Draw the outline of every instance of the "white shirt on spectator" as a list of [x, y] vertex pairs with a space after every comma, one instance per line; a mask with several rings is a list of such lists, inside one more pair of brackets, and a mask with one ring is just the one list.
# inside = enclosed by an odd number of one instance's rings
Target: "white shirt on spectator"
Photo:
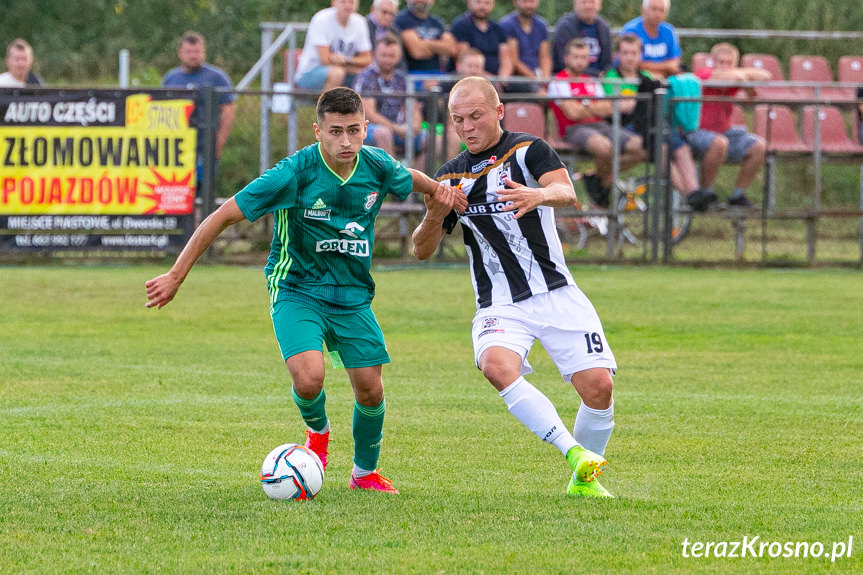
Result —
[[368, 26], [364, 17], [356, 13], [351, 14], [346, 27], [341, 26], [336, 17], [336, 10], [333, 6], [319, 11], [311, 19], [296, 73], [297, 78], [321, 64], [317, 46], [328, 46], [332, 53], [344, 55], [347, 60], [352, 59], [357, 53], [372, 50]]
[[0, 87], [25, 87], [27, 83], [19, 81], [12, 76], [11, 72], [5, 72], [0, 75]]

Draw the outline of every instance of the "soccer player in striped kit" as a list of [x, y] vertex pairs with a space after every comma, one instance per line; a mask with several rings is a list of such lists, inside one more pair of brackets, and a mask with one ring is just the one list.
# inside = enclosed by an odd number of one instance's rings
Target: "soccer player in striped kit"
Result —
[[370, 305], [376, 288], [370, 274], [375, 218], [386, 195], [391, 194], [404, 199], [413, 191], [433, 196], [456, 209], [463, 210], [467, 200], [454, 189], [415, 170], [408, 170], [381, 149], [363, 146], [367, 124], [360, 95], [348, 88], [335, 88], [323, 93], [317, 103], [316, 143], [297, 152], [257, 178], [205, 219], [194, 233], [169, 272], [146, 282], [147, 306], [160, 308], [172, 300], [194, 264], [225, 228], [244, 220], [254, 221], [268, 213], [274, 213], [274, 232], [266, 273], [271, 316], [277, 341], [293, 382], [292, 395], [307, 426], [306, 443], [327, 465], [330, 425], [325, 408], [323, 342], [327, 347], [334, 367], [346, 368], [355, 396], [353, 415], [354, 464], [349, 483], [351, 488], [398, 494], [391, 481], [377, 471], [385, 410], [381, 365], [390, 361], [382, 333]]
[[[460, 213], [433, 198], [426, 198], [427, 212], [413, 235], [414, 250], [419, 260], [432, 256], [443, 236], [461, 223], [477, 300], [472, 332], [476, 364], [503, 399], [509, 411], [540, 439], [556, 446], [566, 458], [573, 472], [566, 493], [573, 496], [612, 497], [596, 480], [607, 461], [602, 457], [614, 426], [612, 388], [616, 363], [593, 305], [578, 288], [566, 266], [554, 219], [554, 207], [568, 207], [577, 202], [570, 175], [556, 153], [541, 139], [528, 134], [504, 132], [499, 124], [505, 110], [493, 85], [482, 77], [465, 77], [450, 92], [449, 111], [455, 130], [468, 149], [442, 166], [435, 177], [460, 189], [468, 197], [468, 208]], [[532, 371], [526, 357], [537, 339], [545, 347], [566, 382], [571, 383], [582, 400], [571, 434], [549, 399], [523, 377]]]

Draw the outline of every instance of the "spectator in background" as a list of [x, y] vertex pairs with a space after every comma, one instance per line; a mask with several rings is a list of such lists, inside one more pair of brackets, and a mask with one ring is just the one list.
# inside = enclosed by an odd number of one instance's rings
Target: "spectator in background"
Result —
[[485, 56], [478, 50], [474, 48], [469, 48], [461, 53], [456, 64], [456, 74], [463, 77], [472, 76], [482, 76], [485, 70]]
[[445, 60], [454, 57], [456, 53], [456, 42], [451, 33], [447, 31], [442, 19], [430, 15], [430, 11], [434, 4], [434, 0], [408, 0], [406, 8], [399, 12], [394, 23], [401, 31], [401, 36], [405, 52], [404, 56], [409, 74], [443, 74]]
[[398, 38], [400, 34], [397, 26], [393, 25], [397, 13], [398, 5], [397, 0], [374, 0], [370, 14], [365, 18], [368, 24], [371, 43], [373, 52], [379, 41], [388, 34], [393, 34]]
[[34, 62], [34, 55], [31, 45], [25, 40], [19, 38], [12, 41], [7, 47], [5, 63], [8, 71], [0, 74], [0, 87], [10, 87], [43, 86], [44, 82], [41, 77], [34, 73], [31, 69]]
[[[733, 107], [733, 102], [708, 101], [712, 97], [733, 97], [738, 91], [739, 87], [703, 87], [703, 98], [700, 129], [685, 135], [696, 156], [702, 157], [701, 182], [702, 190], [712, 192], [715, 200], [716, 195], [712, 187], [720, 166], [727, 161], [742, 162], [728, 204], [739, 207], [752, 207], [751, 203], [745, 194], [745, 190], [751, 183], [764, 163], [766, 146], [761, 138], [747, 131], [746, 126], [733, 126], [731, 122]], [[720, 82], [746, 82], [769, 81], [771, 74], [763, 69], [738, 67], [739, 52], [735, 46], [727, 43], [718, 43], [712, 47], [710, 54], [714, 67], [704, 67], [694, 72], [702, 81], [713, 80]], [[755, 88], [747, 87], [746, 91], [750, 98], [756, 95]]]
[[[561, 138], [573, 145], [577, 151], [589, 153], [594, 159], [597, 173], [584, 175], [586, 190], [594, 203], [606, 209], [610, 204], [610, 197], [613, 174], [612, 166], [614, 153], [612, 127], [604, 120], [613, 114], [612, 101], [603, 98], [605, 91], [595, 78], [585, 74], [589, 63], [589, 47], [580, 37], [570, 41], [565, 52], [565, 69], [555, 76], [556, 80], [549, 85], [548, 94], [559, 99], [552, 101], [550, 106], [555, 116]], [[619, 134], [619, 168], [624, 171], [644, 161], [646, 157], [641, 137], [621, 127]], [[622, 114], [634, 112], [635, 100], [625, 100], [618, 105]]]
[[858, 141], [863, 145], [863, 86], [857, 88], [856, 92], [857, 102], [856, 110], [857, 126], [858, 130], [857, 133], [858, 137]]
[[202, 88], [211, 87], [216, 89], [215, 96], [218, 103], [217, 120], [218, 127], [215, 140], [215, 173], [218, 174], [218, 163], [234, 122], [235, 116], [235, 95], [232, 91], [233, 86], [229, 77], [223, 70], [206, 63], [206, 44], [203, 36], [193, 31], [187, 31], [179, 40], [178, 55], [181, 65], [167, 72], [162, 80], [162, 86], [198, 90], [196, 98], [196, 115], [198, 128], [197, 149], [197, 172], [198, 192], [200, 193], [203, 177], [205, 135], [204, 128], [206, 124], [207, 112], [205, 105], [205, 93]]
[[482, 52], [485, 58], [485, 70], [488, 75], [504, 78], [508, 77], [512, 74], [513, 66], [506, 35], [502, 27], [490, 17], [494, 7], [494, 0], [467, 0], [467, 11], [454, 19], [451, 28], [452, 33], [457, 42], [457, 55], [472, 47]]
[[[663, 85], [648, 72], [640, 69], [642, 45], [640, 39], [634, 34], [628, 33], [619, 37], [616, 42], [617, 66], [607, 71], [605, 78], [619, 80], [625, 83], [615, 85], [609, 82], [603, 84], [606, 95], [633, 96], [651, 94]], [[709, 194], [699, 190], [697, 172], [690, 148], [680, 134], [672, 133], [670, 147], [672, 152], [670, 178], [675, 188], [686, 198], [689, 205], [697, 209], [701, 202], [708, 201]], [[651, 98], [643, 97], [636, 101], [633, 113], [621, 115], [621, 125], [641, 137], [648, 157], [653, 162], [654, 150], [653, 138], [650, 130], [654, 127], [657, 102]], [[668, 146], [662, 146], [665, 151]]]
[[680, 73], [681, 69], [680, 65], [682, 53], [676, 29], [665, 21], [670, 7], [671, 0], [642, 0], [642, 15], [626, 23], [621, 29], [620, 34], [635, 33], [642, 41], [642, 61], [641, 68], [649, 72], [659, 79], [663, 79]]
[[[515, 10], [505, 16], [501, 19], [500, 24], [507, 36], [507, 41], [513, 64], [513, 74], [517, 76], [548, 78], [552, 73], [552, 65], [546, 20], [534, 14], [539, 6], [539, 0], [512, 0]], [[544, 91], [535, 86], [533, 90], [529, 84], [521, 84], [528, 91]], [[517, 89], [518, 85], [512, 85], [513, 90]]]
[[356, 13], [359, 0], [332, 0], [332, 6], [319, 11], [312, 18], [307, 31], [303, 50], [298, 64], [296, 83], [297, 87], [308, 90], [325, 91], [335, 87], [353, 84], [355, 74], [366, 67], [371, 63], [371, 42], [369, 36], [369, 28], [364, 18]]
[[562, 71], [565, 67], [565, 54], [568, 43], [575, 38], [582, 38], [588, 47], [590, 56], [590, 63], [585, 73], [592, 76], [598, 76], [603, 72], [611, 67], [613, 49], [610, 28], [608, 22], [598, 15], [602, 8], [602, 0], [573, 0], [573, 11], [563, 15], [557, 22], [552, 46], [553, 62], [553, 69], [555, 73]]
[[[428, 134], [421, 129], [422, 121], [422, 109], [418, 101], [413, 107], [412, 118], [407, 117], [406, 99], [396, 95], [404, 95], [407, 90], [407, 74], [399, 68], [402, 55], [399, 38], [392, 34], [387, 34], [377, 43], [372, 64], [357, 75], [354, 88], [361, 96], [368, 123], [365, 144], [381, 148], [391, 155], [404, 155], [408, 122], [412, 123], [417, 166], [423, 166], [423, 155]], [[374, 93], [392, 94], [393, 97], [370, 95]]]

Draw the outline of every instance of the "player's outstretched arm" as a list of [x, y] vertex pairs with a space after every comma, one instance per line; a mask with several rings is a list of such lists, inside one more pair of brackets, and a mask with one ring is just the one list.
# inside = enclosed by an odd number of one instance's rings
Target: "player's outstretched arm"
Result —
[[194, 264], [211, 245], [218, 235], [226, 228], [245, 219], [235, 201], [232, 197], [218, 209], [207, 217], [195, 231], [169, 271], [146, 282], [147, 308], [155, 307], [161, 308], [172, 300]]
[[542, 175], [538, 180], [541, 187], [533, 188], [506, 179], [506, 188], [498, 192], [498, 198], [504, 202], [511, 202], [503, 211], [519, 211], [513, 216], [517, 219], [526, 213], [541, 205], [553, 207], [566, 207], [574, 205], [577, 200], [573, 185], [568, 172], [564, 167]]
[[450, 210], [454, 209], [461, 212], [466, 209], [468, 204], [467, 197], [456, 188], [445, 183], [436, 181], [420, 171], [413, 169], [409, 169], [413, 179], [413, 190], [423, 194], [427, 197], [435, 197], [437, 201], [448, 206]]
[[453, 210], [445, 203], [438, 200], [437, 195], [425, 197], [426, 212], [422, 220], [412, 235], [413, 249], [414, 253], [419, 260], [425, 260], [433, 255], [444, 235], [443, 223], [445, 218]]

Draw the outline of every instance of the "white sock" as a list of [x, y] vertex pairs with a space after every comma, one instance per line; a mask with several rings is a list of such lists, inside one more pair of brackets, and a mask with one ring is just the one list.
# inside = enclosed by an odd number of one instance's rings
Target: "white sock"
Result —
[[372, 474], [376, 470], [365, 470], [361, 468], [354, 464], [353, 467], [352, 474], [354, 478], [361, 478]]
[[583, 447], [603, 456], [615, 424], [614, 419], [614, 406], [613, 402], [607, 409], [601, 410], [593, 409], [582, 403], [576, 415], [573, 431], [573, 436]]
[[551, 401], [541, 392], [522, 377], [520, 377], [498, 394], [504, 399], [510, 413], [540, 439], [557, 447], [565, 456], [571, 448], [578, 444], [566, 428]]
[[318, 434], [324, 434], [330, 431], [330, 424], [328, 420], [325, 428], [319, 431], [313, 430], [315, 429], [308, 428], [311, 433]]

